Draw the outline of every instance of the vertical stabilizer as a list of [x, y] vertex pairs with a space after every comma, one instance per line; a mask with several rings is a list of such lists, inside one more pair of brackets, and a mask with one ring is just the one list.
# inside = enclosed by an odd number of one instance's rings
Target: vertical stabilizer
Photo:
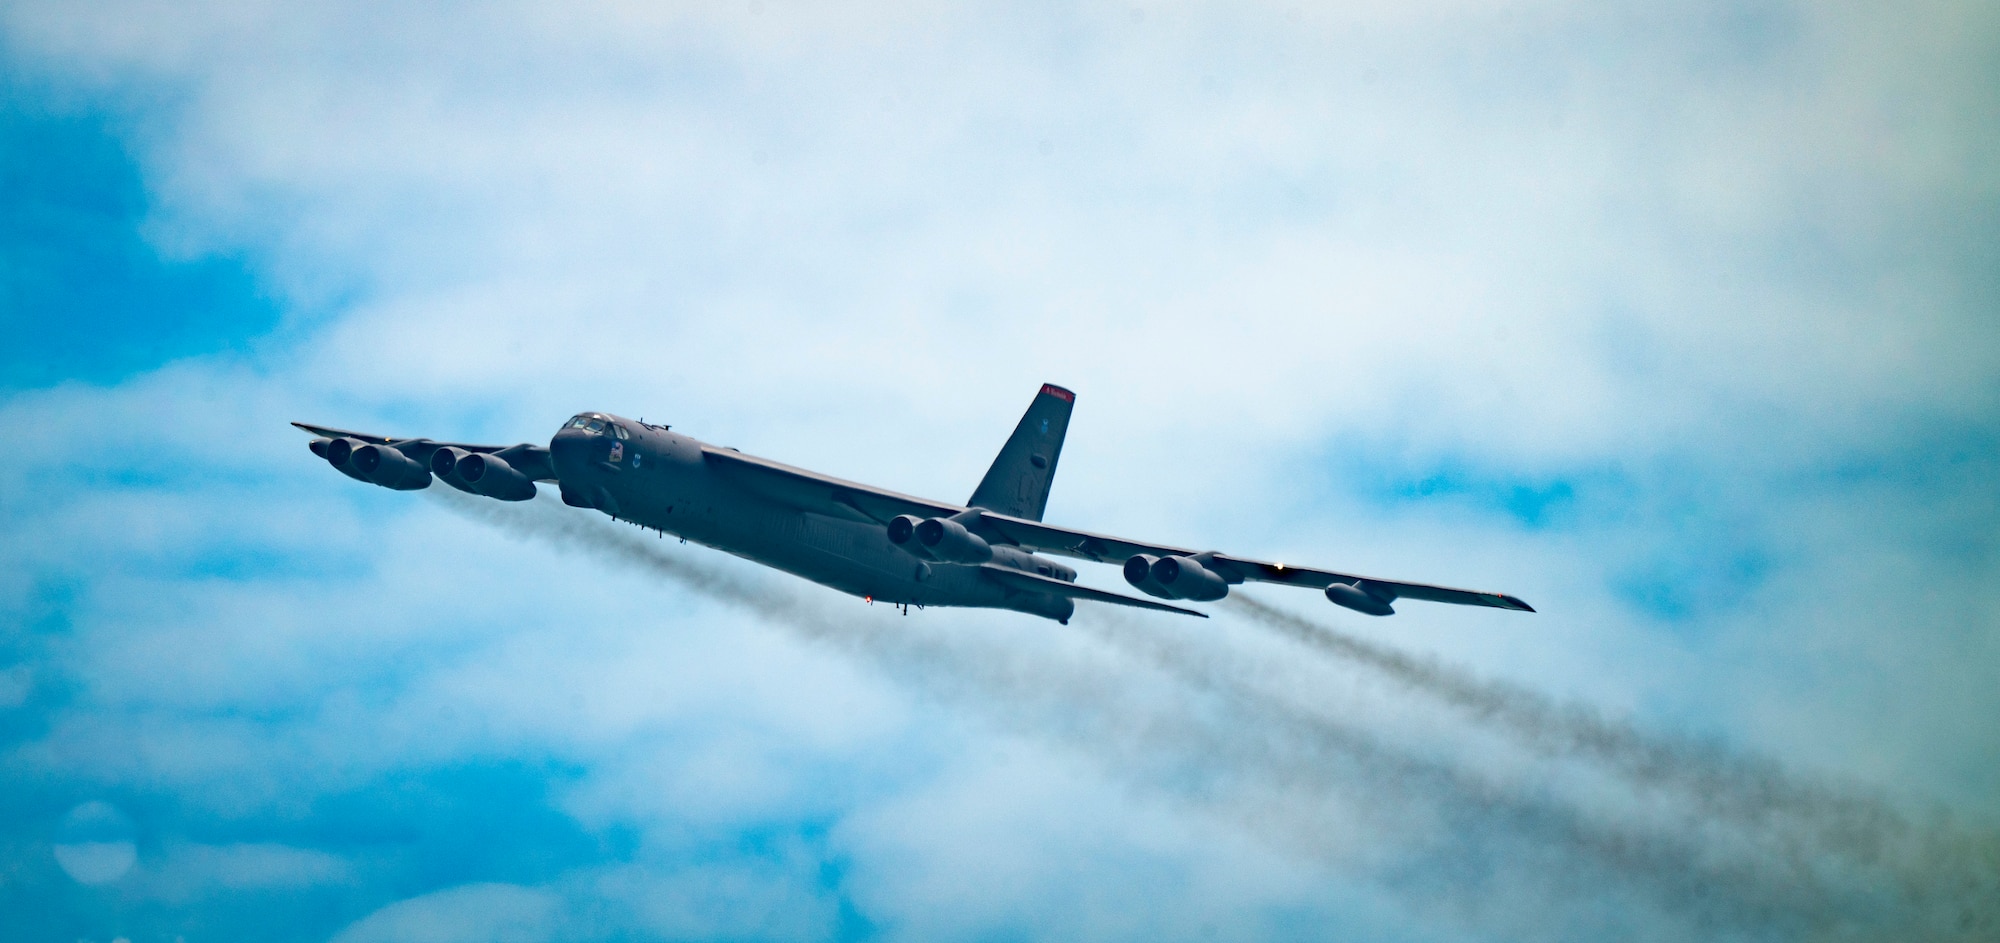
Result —
[[970, 506], [1037, 521], [1042, 519], [1075, 398], [1074, 392], [1051, 384], [1044, 384], [968, 502]]

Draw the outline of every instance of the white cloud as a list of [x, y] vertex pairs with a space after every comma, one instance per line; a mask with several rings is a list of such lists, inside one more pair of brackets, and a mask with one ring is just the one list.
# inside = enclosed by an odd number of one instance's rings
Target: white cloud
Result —
[[[1991, 448], [2000, 360], [1982, 215], [1996, 200], [1990, 15], [1972, 6], [1312, 5], [1100, 4], [1063, 9], [772, 3], [415, 9], [385, 6], [13, 4], [5, 15], [12, 54], [125, 109], [159, 209], [148, 233], [171, 253], [244, 252], [291, 306], [286, 327], [248, 359], [185, 362], [116, 387], [32, 391], [0, 406], [10, 540], [0, 588], [25, 601], [42, 573], [91, 574], [35, 690], [76, 682], [48, 737], [13, 757], [87, 783], [176, 790], [222, 817], [306, 813], [313, 799], [413, 765], [544, 755], [584, 768], [552, 800], [587, 829], [635, 828], [646, 853], [671, 857], [676, 833], [827, 816], [853, 862], [858, 904], [910, 937], [970, 936], [1014, 918], [1056, 920], [1075, 938], [1162, 937], [1294, 909], [1411, 931], [1367, 880], [1452, 838], [1449, 822], [1260, 781], [1198, 801], [1148, 778], [1147, 711], [1183, 719], [1182, 693], [1115, 653], [1007, 619], [927, 612], [960, 646], [928, 676], [858, 642], [810, 647], [673, 587], [492, 533], [324, 472], [281, 424], [295, 418], [438, 436], [536, 438], [579, 407], [648, 415], [701, 437], [916, 493], [962, 498], [1035, 384], [1054, 379], [1083, 393], [1051, 516], [1082, 525], [1520, 593], [1546, 610], [1529, 622], [1414, 606], [1372, 633], [1662, 724], [1725, 735], [1802, 764], [1990, 817], [2000, 759], [1965, 719], [1991, 714], [1993, 537], [1953, 529], [1996, 517], [1978, 482], [1843, 471], [1927, 448]], [[813, 936], [833, 906], [799, 874], [647, 867], [577, 872], [551, 886], [471, 885], [400, 902], [349, 928], [344, 939], [552, 938], [571, 900], [631, 897], [635, 924]], [[1453, 462], [1508, 483], [1606, 477], [1568, 525], [1526, 531], [1472, 499], [1383, 507], [1338, 462], [1362, 452], [1403, 476]], [[1512, 756], [1424, 726], [1357, 680], [1221, 632], [1216, 650], [1292, 700], [1323, 708], [1353, 683], [1355, 716], [1416, 750], [1489, 759], [1497, 777], [1540, 782]], [[1770, 557], [1771, 575], [1683, 626], [1652, 621], [1618, 596], [1617, 580], [1648, 567], [1716, 567], [1741, 550]], [[289, 846], [185, 843], [206, 882], [344, 880], [344, 864]], [[1297, 842], [1238, 813], [1256, 795], [1314, 826]], [[1091, 724], [1062, 716], [1097, 676], [1126, 706]], [[203, 557], [292, 560], [304, 573], [198, 573]], [[711, 899], [806, 915], [781, 925], [703, 911]], [[167, 477], [137, 489], [80, 473], [94, 467]], [[1282, 781], [1290, 753], [1255, 768]]]
[[544, 891], [504, 884], [471, 884], [439, 891], [391, 904], [346, 928], [333, 938], [338, 943], [500, 943], [528, 943], [562, 938], [563, 932], [558, 921], [560, 900]]

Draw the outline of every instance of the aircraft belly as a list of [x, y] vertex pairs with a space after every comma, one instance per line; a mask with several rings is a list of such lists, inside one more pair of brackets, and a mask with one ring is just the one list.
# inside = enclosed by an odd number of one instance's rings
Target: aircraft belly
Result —
[[892, 603], [945, 606], [1004, 607], [1009, 596], [1005, 589], [982, 577], [977, 568], [922, 561], [889, 543], [884, 526], [813, 514], [718, 482], [698, 467], [652, 480], [635, 477], [603, 482], [624, 509], [624, 519], [781, 570], [846, 593]]
[[850, 594], [896, 603], [969, 606], [994, 605], [1004, 596], [1002, 592], [979, 578], [975, 569], [921, 561], [889, 544], [882, 527], [793, 512], [787, 526], [771, 529], [785, 537], [743, 555]]

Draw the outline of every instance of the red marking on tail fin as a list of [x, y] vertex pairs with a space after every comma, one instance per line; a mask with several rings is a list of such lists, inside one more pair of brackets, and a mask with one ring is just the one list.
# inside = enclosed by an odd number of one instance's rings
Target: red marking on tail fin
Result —
[[1075, 399], [1075, 394], [1071, 391], [1061, 387], [1050, 384], [1044, 384], [1041, 389], [1041, 394], [1055, 396], [1067, 402], [1073, 403]]

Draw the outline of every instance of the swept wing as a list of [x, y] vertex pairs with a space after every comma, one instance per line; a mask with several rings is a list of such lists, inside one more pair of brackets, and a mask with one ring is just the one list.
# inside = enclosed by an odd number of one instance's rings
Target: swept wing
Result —
[[293, 422], [295, 427], [315, 436], [328, 439], [350, 438], [367, 444], [392, 447], [428, 468], [432, 456], [438, 449], [452, 447], [468, 452], [498, 455], [512, 467], [533, 480], [553, 482], [557, 480], [548, 448], [526, 443], [509, 446], [498, 446], [435, 441], [422, 438], [400, 439], [373, 434]]
[[[886, 524], [891, 518], [905, 514], [921, 517], [954, 517], [990, 541], [1068, 557], [1117, 564], [1134, 555], [1192, 557], [1200, 551], [1056, 526], [1033, 520], [978, 509], [976, 521], [966, 521], [968, 507], [924, 499], [837, 478], [730, 450], [710, 447], [703, 450], [706, 461], [730, 474], [741, 486], [808, 511], [855, 520]], [[1535, 610], [1521, 599], [1507, 594], [1400, 581], [1216, 553], [1202, 556], [1203, 563], [1233, 583], [1248, 581], [1283, 584], [1322, 590], [1338, 582], [1383, 596], [1530, 612]], [[1144, 601], [1113, 596], [1127, 605]], [[1074, 584], [1051, 581], [1073, 589]]]
[[703, 446], [703, 459], [747, 491], [808, 511], [834, 517], [881, 524], [905, 513], [925, 518], [951, 516], [965, 511], [966, 507], [917, 498], [873, 486], [856, 483], [725, 448]]
[[[1387, 593], [1401, 598], [1533, 612], [1532, 607], [1512, 595], [1407, 582], [1257, 560], [1220, 553], [1202, 557], [1204, 564], [1231, 581], [1269, 582], [1323, 590], [1336, 582]], [[1195, 556], [1198, 551], [1165, 545], [1145, 543], [1095, 533], [1053, 526], [1036, 521], [984, 512], [980, 516], [981, 525], [1003, 536], [1008, 542], [1043, 552], [1102, 562], [1118, 562], [1133, 555], [1170, 556]]]

